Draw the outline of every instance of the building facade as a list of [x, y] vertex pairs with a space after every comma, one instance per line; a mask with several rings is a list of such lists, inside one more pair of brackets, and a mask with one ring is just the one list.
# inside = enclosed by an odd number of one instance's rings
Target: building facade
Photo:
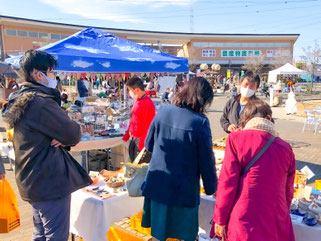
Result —
[[[267, 70], [274, 65], [288, 62], [292, 62], [294, 45], [300, 34], [209, 34], [187, 33], [161, 32], [118, 29], [106, 28], [98, 28], [110, 33], [129, 40], [152, 47], [173, 55], [188, 58], [190, 65], [196, 68], [202, 63], [211, 64], [219, 64], [224, 68], [239, 70], [245, 64], [250, 61], [263, 61]], [[23, 53], [29, 49], [36, 49], [69, 36], [89, 26], [73, 25], [13, 17], [5, 16], [0, 16], [0, 55], [2, 60], [10, 56]]]

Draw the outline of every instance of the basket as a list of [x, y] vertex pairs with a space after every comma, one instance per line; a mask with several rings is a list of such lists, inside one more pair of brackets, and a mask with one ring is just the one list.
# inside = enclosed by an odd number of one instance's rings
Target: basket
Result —
[[0, 219], [0, 233], [8, 233], [13, 230], [19, 227], [20, 225], [20, 219], [15, 216], [12, 216], [12, 217], [5, 219]]
[[108, 187], [113, 188], [117, 188], [121, 187], [125, 185], [125, 181], [120, 181], [122, 182], [105, 182]]
[[150, 235], [151, 237], [151, 228], [145, 228], [141, 226], [142, 217], [143, 213], [143, 211], [140, 211], [139, 213], [131, 217], [130, 216], [130, 221], [131, 227], [132, 229], [137, 231], [143, 234]]

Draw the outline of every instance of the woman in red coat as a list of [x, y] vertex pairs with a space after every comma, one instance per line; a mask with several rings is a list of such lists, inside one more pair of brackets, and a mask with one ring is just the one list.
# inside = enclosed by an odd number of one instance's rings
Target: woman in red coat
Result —
[[[267, 103], [259, 99], [255, 99], [248, 102], [241, 115], [240, 124], [242, 130], [230, 134], [227, 139], [225, 156], [221, 173], [218, 182], [217, 198], [213, 218], [214, 222], [212, 232], [215, 231], [216, 236], [221, 237], [226, 241], [295, 241], [289, 210], [293, 194], [293, 187], [295, 172], [295, 160], [293, 152], [289, 144], [277, 137], [274, 127], [271, 110]], [[272, 135], [276, 137], [270, 146], [267, 150], [248, 171], [241, 175], [242, 170], [265, 145]]]

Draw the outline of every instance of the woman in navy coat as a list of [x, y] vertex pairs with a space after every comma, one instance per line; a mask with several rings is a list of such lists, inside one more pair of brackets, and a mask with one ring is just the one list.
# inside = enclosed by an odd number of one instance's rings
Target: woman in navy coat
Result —
[[205, 114], [206, 108], [211, 105], [214, 96], [212, 88], [207, 80], [201, 77], [197, 77], [189, 81], [175, 97], [172, 105], [162, 107], [154, 119], [151, 125], [145, 141], [145, 146], [147, 151], [152, 152], [152, 157], [145, 182], [142, 187], [143, 193], [145, 197], [144, 209], [142, 223], [142, 227], [151, 227], [151, 233], [155, 241], [156, 240], [164, 241], [168, 238], [174, 238], [189, 241], [195, 241], [198, 231], [198, 209], [200, 201], [200, 177], [202, 177], [204, 188], [207, 195], [211, 195], [216, 191], [217, 181], [215, 166], [215, 160], [212, 148], [212, 139], [209, 121]]

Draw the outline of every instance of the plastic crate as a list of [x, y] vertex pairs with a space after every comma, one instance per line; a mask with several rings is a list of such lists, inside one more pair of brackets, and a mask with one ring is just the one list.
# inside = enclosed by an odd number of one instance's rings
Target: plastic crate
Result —
[[150, 235], [151, 237], [151, 228], [145, 228], [141, 226], [142, 217], [143, 213], [143, 211], [142, 211], [137, 214], [131, 217], [130, 216], [130, 221], [131, 227], [132, 229], [137, 231], [141, 233], [146, 235]]
[[144, 241], [144, 239], [137, 237], [123, 231], [113, 227], [110, 227], [109, 231], [107, 233], [107, 237], [108, 241]]
[[8, 233], [13, 230], [19, 227], [20, 225], [20, 219], [15, 216], [13, 216], [6, 219], [0, 219], [0, 233]]

